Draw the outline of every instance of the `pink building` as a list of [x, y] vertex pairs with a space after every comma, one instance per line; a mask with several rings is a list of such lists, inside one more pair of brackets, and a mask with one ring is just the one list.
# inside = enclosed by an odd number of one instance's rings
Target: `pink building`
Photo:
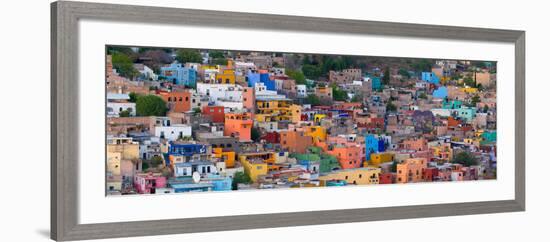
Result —
[[134, 176], [134, 187], [139, 194], [154, 194], [157, 188], [162, 188], [166, 187], [166, 178], [160, 173], [139, 173]]

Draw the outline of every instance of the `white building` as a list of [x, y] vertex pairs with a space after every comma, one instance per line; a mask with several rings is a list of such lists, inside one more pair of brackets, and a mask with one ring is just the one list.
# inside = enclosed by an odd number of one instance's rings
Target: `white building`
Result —
[[297, 96], [300, 97], [307, 97], [307, 89], [306, 85], [302, 84], [297, 84], [299, 85], [296, 85], [297, 92]]
[[120, 112], [124, 111], [128, 111], [130, 114], [130, 116], [135, 116], [136, 114], [136, 105], [135, 103], [123, 102], [107, 102], [107, 116], [110, 117], [118, 117], [120, 116]]
[[144, 79], [156, 81], [158, 80], [158, 75], [154, 73], [154, 71], [150, 68], [147, 66], [143, 64], [134, 64], [134, 68], [142, 75]]
[[211, 102], [215, 102], [219, 100], [237, 101], [242, 102], [242, 97], [243, 87], [233, 84], [217, 84], [197, 83], [197, 91], [199, 94], [207, 96]]
[[192, 129], [191, 126], [186, 125], [182, 124], [173, 124], [175, 125], [167, 126], [156, 126], [155, 129], [155, 136], [166, 139], [170, 141], [174, 141], [181, 137], [191, 137], [192, 133]]

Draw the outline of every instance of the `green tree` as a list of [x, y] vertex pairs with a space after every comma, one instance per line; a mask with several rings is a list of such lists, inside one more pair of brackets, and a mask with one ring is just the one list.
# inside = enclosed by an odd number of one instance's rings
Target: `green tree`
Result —
[[411, 77], [409, 72], [405, 69], [401, 68], [400, 70], [399, 68], [398, 74], [402, 76], [403, 77], [407, 78], [407, 79]]
[[382, 79], [382, 84], [385, 85], [389, 85], [390, 81], [390, 71], [389, 67], [386, 67], [383, 74]]
[[226, 65], [227, 63], [227, 59], [223, 58], [215, 58], [211, 60], [211, 64], [216, 65]]
[[238, 184], [241, 183], [246, 184], [250, 184], [252, 181], [248, 175], [243, 172], [239, 171], [237, 172], [235, 172], [232, 182], [232, 190], [238, 190]]
[[487, 113], [489, 109], [488, 105], [484, 105], [483, 110], [484, 113]]
[[393, 161], [391, 166], [390, 169], [391, 172], [397, 172], [397, 165], [400, 164], [396, 161]]
[[129, 94], [129, 102], [135, 103], [136, 102], [139, 95], [133, 92], [132, 92], [130, 93]]
[[476, 94], [476, 95], [471, 98], [470, 104], [473, 108], [474, 107], [482, 100], [480, 100], [480, 96]]
[[162, 162], [164, 162], [162, 157], [158, 156], [153, 156], [150, 161], [151, 166], [156, 168], [157, 167], [162, 164], [164, 163]]
[[202, 113], [202, 112], [201, 108], [197, 107], [193, 108], [193, 114], [196, 116]]
[[423, 99], [427, 99], [428, 98], [426, 94], [427, 93], [421, 93], [418, 97], [418, 98]]
[[313, 106], [317, 106], [320, 105], [320, 100], [318, 96], [314, 94], [309, 94], [306, 99], [305, 102], [307, 104], [309, 104]]
[[116, 53], [120, 53], [128, 55], [130, 55], [134, 54], [134, 52], [130, 47], [114, 46], [110, 46], [108, 47], [107, 48], [107, 53], [111, 55], [115, 54]]
[[168, 109], [167, 108], [166, 102], [161, 98], [157, 96], [153, 95], [148, 95], [144, 96], [140, 96], [137, 98], [136, 105], [136, 110], [137, 116], [165, 116], [166, 113]]
[[415, 59], [411, 65], [411, 66], [415, 71], [420, 72], [426, 72], [431, 71], [432, 65], [432, 61], [427, 59], [417, 59], [416, 61]]
[[288, 69], [289, 70], [285, 70], [286, 75], [290, 77], [290, 78], [295, 80], [296, 82], [296, 84], [306, 84], [306, 78], [304, 74], [300, 71]]
[[339, 88], [336, 84], [333, 84], [331, 85], [333, 94], [333, 99], [337, 101], [346, 101], [348, 96], [346, 91]]
[[129, 56], [128, 55], [121, 52], [116, 52], [112, 54], [112, 64], [114, 69], [116, 69], [118, 73], [122, 76], [132, 79], [140, 74], [139, 73], [139, 72], [134, 68], [133, 63]]
[[386, 107], [386, 111], [391, 111], [393, 112], [397, 110], [397, 108], [395, 104], [392, 104], [394, 103], [390, 100], [392, 99], [388, 100]]
[[470, 166], [477, 165], [478, 163], [478, 159], [471, 153], [467, 151], [462, 151], [454, 156], [451, 162], [460, 164], [464, 166]]
[[251, 139], [256, 142], [258, 142], [260, 139], [260, 130], [256, 127], [252, 127], [251, 130]]
[[316, 65], [306, 64], [302, 66], [302, 71], [306, 78], [307, 77], [309, 79], [313, 79], [315, 80], [319, 78], [322, 74], [322, 71], [320, 67]]
[[176, 60], [181, 63], [185, 63], [189, 62], [196, 63], [202, 63], [202, 57], [199, 51], [198, 50], [184, 49], [180, 49], [176, 51]]
[[130, 111], [126, 110], [121, 111], [119, 113], [119, 117], [130, 117], [130, 113], [131, 115]]
[[221, 51], [217, 50], [213, 50], [209, 52], [209, 57], [214, 59], [219, 58], [224, 58], [224, 53]]

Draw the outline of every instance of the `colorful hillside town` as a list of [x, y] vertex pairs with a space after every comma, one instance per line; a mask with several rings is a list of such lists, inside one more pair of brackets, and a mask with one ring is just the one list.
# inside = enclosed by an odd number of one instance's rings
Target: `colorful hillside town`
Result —
[[496, 135], [496, 62], [482, 61], [423, 59], [243, 51], [107, 46], [106, 60], [106, 195], [151, 194], [268, 189], [469, 181], [496, 179]]

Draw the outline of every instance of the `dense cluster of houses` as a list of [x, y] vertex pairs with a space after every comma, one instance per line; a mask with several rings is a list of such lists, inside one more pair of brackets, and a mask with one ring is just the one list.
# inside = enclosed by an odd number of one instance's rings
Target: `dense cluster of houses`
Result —
[[[132, 78], [124, 77], [114, 68], [111, 55], [106, 55], [106, 121], [107, 127], [106, 188], [107, 194], [150, 194], [208, 191], [334, 186], [496, 179], [496, 77], [491, 63], [478, 67], [467, 61], [434, 60], [429, 71], [419, 72], [392, 66], [353, 68], [329, 71], [326, 76], [316, 80], [296, 81], [285, 69], [287, 60], [284, 56], [258, 52], [241, 52], [237, 55], [226, 52], [223, 64], [212, 64], [208, 51], [199, 51], [204, 61], [164, 64], [156, 71], [141, 62], [132, 65], [140, 74]], [[335, 90], [346, 93], [344, 98], [335, 98]], [[162, 107], [150, 104], [155, 100], [162, 100]], [[164, 115], [143, 115], [152, 111], [159, 111]]]

